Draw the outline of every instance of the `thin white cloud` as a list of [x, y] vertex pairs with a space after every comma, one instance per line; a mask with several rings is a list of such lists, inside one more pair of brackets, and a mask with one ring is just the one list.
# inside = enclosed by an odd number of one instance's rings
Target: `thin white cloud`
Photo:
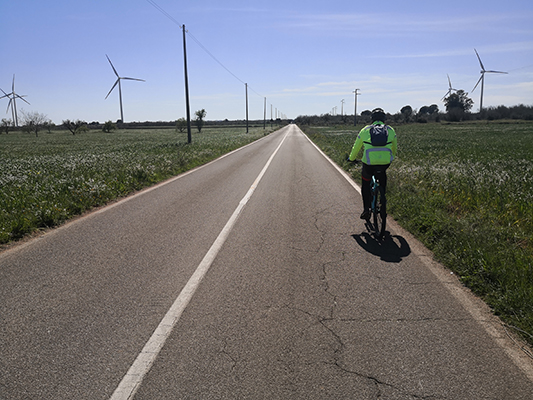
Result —
[[304, 93], [315, 92], [317, 88], [316, 86], [307, 86], [309, 87], [293, 88], [287, 88], [283, 89], [283, 92], [286, 93]]
[[[460, 48], [456, 49], [451, 49], [439, 51], [434, 51], [422, 53], [391, 54], [368, 55], [367, 58], [384, 58], [397, 59], [420, 58], [454, 57], [459, 56], [472, 55], [474, 51], [473, 48]], [[521, 42], [507, 43], [495, 45], [488, 45], [476, 46], [479, 53], [503, 53], [527, 51], [533, 51], [533, 41]]]
[[200, 7], [192, 7], [188, 10], [193, 12], [208, 13], [222, 13], [220, 12], [229, 13], [245, 13], [249, 14], [258, 13], [263, 14], [272, 12], [273, 11], [268, 9], [257, 7], [231, 7], [215, 6], [211, 7], [203, 5]]
[[415, 14], [374, 14], [370, 13], [364, 14], [309, 14], [293, 15], [286, 18], [282, 25], [286, 27], [318, 31], [324, 31], [346, 35], [351, 35], [355, 32], [363, 37], [374, 36], [392, 36], [400, 34], [417, 34], [443, 32], [451, 32], [455, 34], [459, 32], [488, 31], [494, 31], [494, 27], [511, 22], [515, 26], [530, 34], [533, 32], [533, 28], [528, 28], [532, 16], [530, 12], [520, 14], [476, 15], [465, 17], [456, 17]]

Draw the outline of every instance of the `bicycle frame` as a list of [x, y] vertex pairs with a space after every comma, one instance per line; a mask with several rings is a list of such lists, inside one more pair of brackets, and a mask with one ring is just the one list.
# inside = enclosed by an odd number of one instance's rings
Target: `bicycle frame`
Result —
[[386, 222], [386, 200], [385, 191], [383, 187], [379, 183], [379, 179], [372, 175], [371, 187], [371, 191], [372, 197], [371, 207], [373, 218], [373, 229], [376, 235], [379, 240], [383, 239], [385, 234]]
[[375, 195], [376, 190], [379, 190], [379, 180], [376, 179], [375, 176], [372, 176], [371, 185], [372, 200], [371, 204], [372, 212], [375, 212], [376, 210], [376, 201], [377, 199]]

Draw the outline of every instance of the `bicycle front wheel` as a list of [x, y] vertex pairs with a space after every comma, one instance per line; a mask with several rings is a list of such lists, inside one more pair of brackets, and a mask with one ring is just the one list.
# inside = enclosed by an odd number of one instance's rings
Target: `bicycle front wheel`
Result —
[[373, 214], [373, 219], [375, 232], [378, 238], [381, 239], [385, 236], [386, 222], [386, 216], [387, 218], [386, 209], [386, 199], [383, 188], [379, 187], [374, 193], [375, 199], [375, 208]]

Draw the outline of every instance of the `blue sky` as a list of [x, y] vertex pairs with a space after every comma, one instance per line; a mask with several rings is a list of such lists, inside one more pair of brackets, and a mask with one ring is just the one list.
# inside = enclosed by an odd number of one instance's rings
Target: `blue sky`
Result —
[[[448, 73], [454, 88], [465, 90], [474, 101], [474, 111], [479, 108], [480, 87], [471, 93], [480, 75], [480, 67], [473, 48], [478, 51], [487, 70], [507, 71], [509, 75], [487, 74], [485, 81], [484, 106], [533, 104], [533, 3], [529, 0], [492, 1], [385, 1], [377, 2], [351, 0], [323, 1], [194, 0], [190, 1], [155, 0], [178, 24], [186, 24], [191, 112], [204, 108], [209, 120], [245, 118], [245, 82], [249, 84], [249, 119], [262, 119], [266, 96], [268, 119], [271, 107], [289, 117], [329, 113], [337, 106], [336, 112], [354, 114], [354, 89], [359, 89], [358, 112], [380, 106], [390, 113], [397, 113], [405, 104], [417, 109], [425, 105], [437, 104], [444, 111], [442, 99], [448, 88]], [[185, 116], [182, 33], [178, 25], [145, 0], [92, 0], [88, 1], [56, 0], [0, 0], [0, 88], [9, 92], [16, 73], [15, 90], [32, 104], [17, 102], [18, 108], [45, 114], [57, 124], [66, 118], [93, 121], [118, 120], [120, 113], [117, 89], [105, 100], [116, 78], [106, 58], [106, 53], [121, 76], [143, 79], [147, 82], [122, 81], [125, 121], [172, 120]], [[7, 99], [0, 99], [0, 118], [11, 118], [6, 112]]]

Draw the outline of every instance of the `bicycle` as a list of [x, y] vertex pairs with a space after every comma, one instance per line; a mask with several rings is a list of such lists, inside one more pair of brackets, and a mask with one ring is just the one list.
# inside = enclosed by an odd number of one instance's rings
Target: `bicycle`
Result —
[[371, 210], [373, 221], [373, 229], [377, 239], [382, 240], [385, 234], [387, 213], [386, 212], [386, 199], [385, 190], [379, 183], [379, 174], [383, 171], [377, 171], [376, 176], [372, 176], [371, 187], [372, 199], [371, 206]]
[[[377, 240], [381, 241], [384, 238], [386, 230], [386, 220], [387, 216], [386, 209], [386, 198], [385, 189], [379, 183], [379, 177], [384, 171], [377, 169], [372, 177], [371, 184], [371, 218], [366, 223], [367, 229], [373, 232]], [[355, 160], [354, 163], [358, 164], [361, 160]]]

